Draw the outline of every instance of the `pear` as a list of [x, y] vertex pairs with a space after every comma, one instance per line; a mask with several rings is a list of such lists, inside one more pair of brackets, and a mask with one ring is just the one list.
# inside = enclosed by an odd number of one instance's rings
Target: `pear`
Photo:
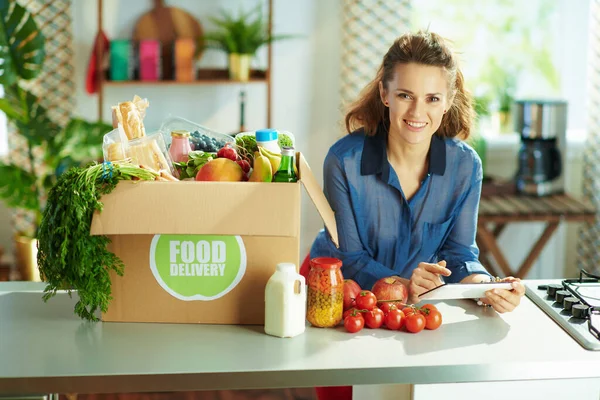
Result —
[[279, 168], [281, 161], [281, 155], [269, 151], [263, 147], [262, 146], [258, 146], [258, 147], [260, 154], [268, 159], [271, 165], [272, 173], [275, 174]]
[[271, 163], [267, 157], [261, 155], [257, 155], [254, 160], [253, 170], [251, 175], [249, 179], [250, 182], [271, 182], [273, 174], [272, 170]]

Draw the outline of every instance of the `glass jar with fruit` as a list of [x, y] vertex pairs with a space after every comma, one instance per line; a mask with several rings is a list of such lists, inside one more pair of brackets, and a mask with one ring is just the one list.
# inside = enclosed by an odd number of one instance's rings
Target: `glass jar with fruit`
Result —
[[314, 327], [335, 327], [341, 322], [343, 313], [344, 281], [341, 271], [342, 261], [336, 258], [321, 257], [310, 260], [310, 270], [308, 276], [307, 289], [307, 319]]

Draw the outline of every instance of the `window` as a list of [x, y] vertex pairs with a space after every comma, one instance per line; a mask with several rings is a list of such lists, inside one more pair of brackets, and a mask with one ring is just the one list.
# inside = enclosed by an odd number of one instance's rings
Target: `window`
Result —
[[492, 2], [463, 0], [429, 1], [413, 1], [413, 29], [428, 29], [450, 39], [459, 53], [461, 65], [468, 86], [476, 97], [480, 113], [500, 111], [509, 107], [513, 99], [526, 98], [538, 98], [563, 99], [568, 102], [568, 128], [570, 137], [584, 135], [587, 117], [585, 112], [589, 0], [568, 1], [564, 0], [497, 0]]

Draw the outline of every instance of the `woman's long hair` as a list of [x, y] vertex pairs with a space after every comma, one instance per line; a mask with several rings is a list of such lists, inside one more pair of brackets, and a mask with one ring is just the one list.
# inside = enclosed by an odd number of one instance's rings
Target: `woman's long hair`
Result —
[[436, 134], [443, 137], [459, 137], [465, 140], [469, 137], [474, 116], [471, 96], [465, 88], [463, 75], [458, 66], [452, 51], [441, 36], [431, 32], [420, 31], [416, 33], [408, 33], [401, 36], [395, 41], [386, 54], [374, 80], [367, 85], [359, 97], [351, 106], [345, 118], [346, 129], [349, 133], [362, 126], [367, 135], [374, 135], [381, 121], [389, 127], [389, 110], [381, 101], [379, 89], [379, 81], [387, 88], [393, 77], [396, 64], [415, 63], [430, 66], [442, 67], [447, 73], [450, 93], [453, 100], [449, 109], [444, 115], [440, 126]]

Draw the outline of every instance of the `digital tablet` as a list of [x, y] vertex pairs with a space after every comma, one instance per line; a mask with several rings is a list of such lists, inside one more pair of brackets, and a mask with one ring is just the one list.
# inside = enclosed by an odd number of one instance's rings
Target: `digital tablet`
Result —
[[451, 283], [443, 284], [420, 295], [418, 300], [439, 300], [462, 299], [475, 299], [485, 297], [485, 292], [494, 289], [512, 289], [511, 282], [487, 282], [483, 283], [475, 283], [471, 284], [461, 283]]

